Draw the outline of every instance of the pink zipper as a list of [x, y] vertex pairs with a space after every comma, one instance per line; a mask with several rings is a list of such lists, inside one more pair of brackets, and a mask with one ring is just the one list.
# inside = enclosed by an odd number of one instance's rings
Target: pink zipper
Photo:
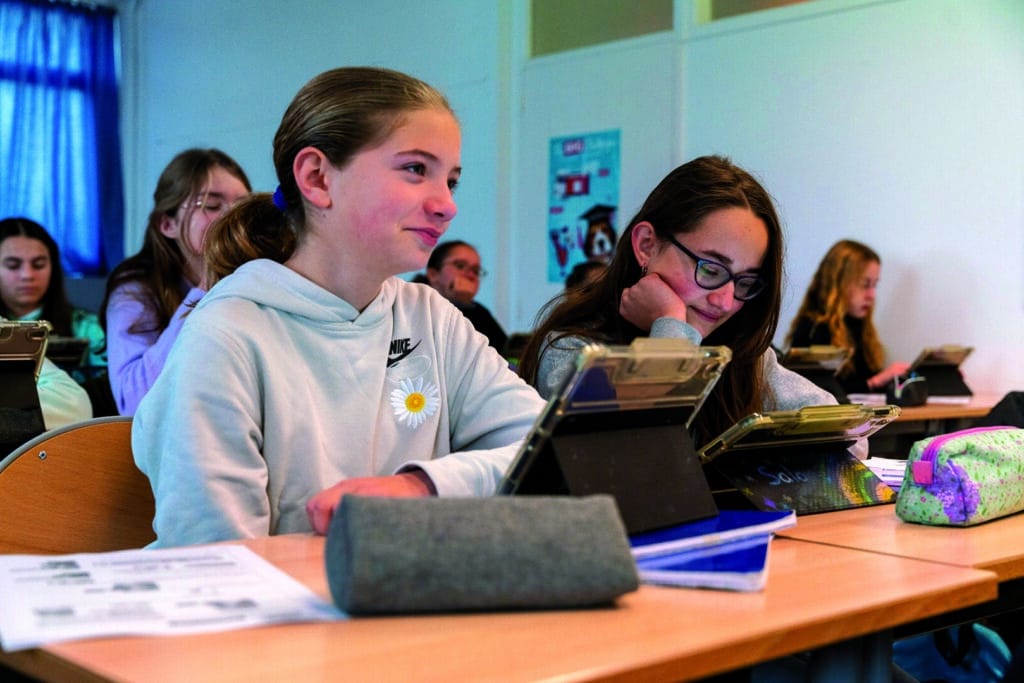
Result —
[[951, 439], [978, 433], [1011, 428], [1006, 426], [987, 426], [964, 429], [934, 437], [921, 455], [919, 460], [912, 463], [912, 471], [914, 482], [920, 485], [931, 485], [933, 481], [936, 457], [942, 446]]

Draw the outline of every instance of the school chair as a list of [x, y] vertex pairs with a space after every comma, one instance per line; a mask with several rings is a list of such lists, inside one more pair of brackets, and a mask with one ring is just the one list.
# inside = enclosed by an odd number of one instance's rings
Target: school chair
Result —
[[57, 554], [109, 551], [142, 547], [155, 539], [152, 523], [155, 505], [149, 481], [135, 465], [131, 449], [131, 417], [116, 416], [95, 418], [43, 433], [0, 460], [0, 553]]

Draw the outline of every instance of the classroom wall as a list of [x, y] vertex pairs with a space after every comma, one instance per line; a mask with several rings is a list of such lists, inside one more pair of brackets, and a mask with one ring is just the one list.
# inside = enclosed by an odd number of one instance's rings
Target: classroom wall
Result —
[[760, 176], [777, 200], [788, 235], [788, 280], [782, 318], [787, 329], [820, 257], [837, 238], [850, 237], [869, 243], [881, 255], [883, 264], [875, 318], [891, 358], [912, 360], [923, 346], [950, 343], [968, 344], [976, 349], [963, 368], [975, 388], [1024, 389], [1024, 361], [1018, 352], [1024, 329], [1024, 4], [1016, 0], [910, 0], [861, 5], [836, 3], [836, 10], [812, 15], [789, 12], [791, 19], [767, 25], [737, 26], [737, 30], [692, 40], [686, 49], [684, 158], [712, 151], [727, 152]]
[[849, 236], [870, 243], [884, 256], [877, 321], [892, 357], [910, 360], [922, 346], [958, 342], [977, 347], [964, 369], [972, 386], [995, 392], [1024, 388], [1024, 364], [1016, 354], [1024, 329], [1024, 9], [1019, 0], [820, 0], [700, 26], [693, 22], [689, 0], [678, 0], [679, 26], [672, 32], [531, 61], [524, 59], [527, 0], [356, 3], [352, 1], [314, 0], [284, 5], [276, 0], [137, 0], [125, 6], [126, 162], [131, 220], [125, 247], [137, 248], [156, 175], [173, 153], [188, 145], [219, 145], [241, 161], [259, 190], [273, 189], [270, 142], [284, 108], [300, 84], [322, 69], [345, 64], [377, 64], [409, 71], [447, 91], [463, 122], [463, 179], [450, 235], [476, 243], [491, 274], [480, 295], [509, 330], [528, 330], [539, 307], [561, 287], [545, 280], [548, 148], [549, 138], [617, 128], [623, 137], [619, 220], [626, 221], [652, 186], [674, 165], [703, 153], [724, 153], [756, 174], [776, 198], [789, 243], [783, 326], [787, 326], [817, 261], [834, 240]]
[[428, 3], [383, 0], [370, 3], [347, 0], [303, 0], [297, 3], [266, 0], [129, 0], [123, 7], [125, 110], [124, 134], [128, 201], [127, 206], [126, 253], [134, 253], [140, 244], [159, 172], [178, 151], [191, 146], [218, 146], [240, 162], [257, 191], [272, 191], [276, 185], [272, 159], [272, 139], [285, 109], [300, 86], [321, 71], [344, 65], [382, 66], [409, 72], [444, 90], [462, 122], [464, 174], [457, 193], [459, 212], [447, 235], [477, 244], [487, 268], [500, 274], [484, 282], [480, 298], [493, 306], [498, 288], [493, 284], [507, 272], [492, 265], [499, 262], [497, 187], [507, 186], [508, 161], [507, 68], [500, 61], [507, 53], [507, 3], [432, 0]]

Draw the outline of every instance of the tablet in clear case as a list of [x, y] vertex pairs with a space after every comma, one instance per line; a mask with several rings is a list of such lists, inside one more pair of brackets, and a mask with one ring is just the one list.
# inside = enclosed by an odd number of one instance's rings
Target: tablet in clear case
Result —
[[49, 324], [44, 321], [0, 321], [0, 385], [3, 389], [0, 393], [0, 457], [45, 430], [36, 384], [46, 352]]
[[833, 394], [839, 403], [851, 403], [836, 374], [850, 354], [846, 349], [828, 345], [813, 345], [808, 347], [793, 347], [779, 357], [780, 363], [785, 367], [805, 377], [820, 387]]
[[900, 408], [892, 405], [872, 406], [851, 404], [832, 406], [810, 406], [799, 410], [756, 413], [744, 418], [700, 449], [699, 455], [718, 498], [735, 502], [744, 499], [759, 510], [794, 510], [802, 514], [893, 502], [896, 494], [848, 450], [856, 441], [867, 438], [899, 416]]
[[780, 361], [783, 365], [795, 370], [814, 369], [823, 369], [830, 370], [834, 373], [843, 363], [849, 355], [848, 350], [839, 347], [828, 345], [812, 345], [808, 347], [792, 347], [781, 356]]
[[541, 495], [609, 493], [615, 497], [628, 532], [635, 533], [717, 514], [688, 431], [691, 421], [718, 380], [732, 353], [727, 347], [698, 347], [684, 340], [640, 338], [629, 346], [589, 345], [580, 350], [575, 368], [557, 394], [549, 400], [498, 489], [501, 494]]

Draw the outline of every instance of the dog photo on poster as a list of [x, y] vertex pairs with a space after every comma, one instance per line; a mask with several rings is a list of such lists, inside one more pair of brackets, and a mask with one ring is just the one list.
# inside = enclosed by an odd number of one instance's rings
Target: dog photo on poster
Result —
[[616, 227], [619, 191], [620, 159], [620, 130], [614, 130], [550, 139], [548, 242], [548, 282], [563, 282], [577, 264], [592, 261], [606, 264], [611, 258], [617, 237]]

